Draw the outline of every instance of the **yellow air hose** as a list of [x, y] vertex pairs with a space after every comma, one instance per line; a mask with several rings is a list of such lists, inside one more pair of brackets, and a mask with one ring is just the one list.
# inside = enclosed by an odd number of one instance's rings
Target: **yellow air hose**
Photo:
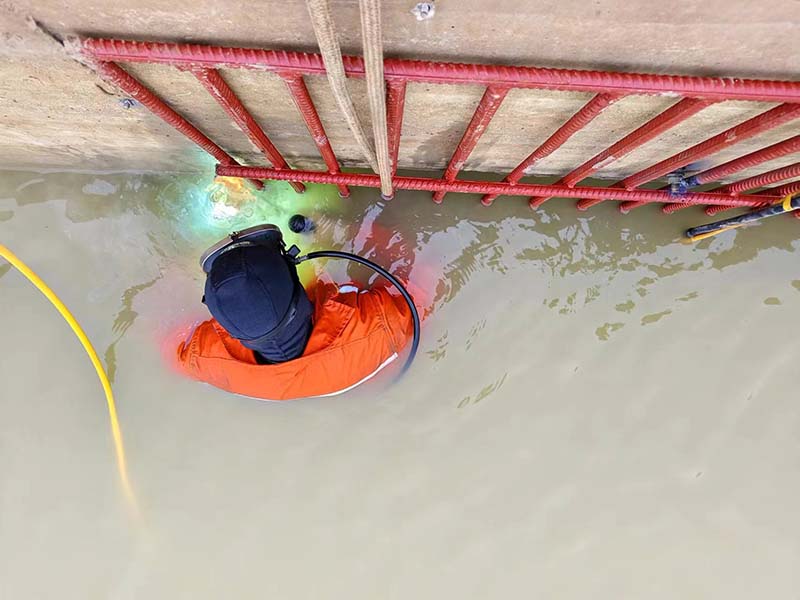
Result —
[[135, 513], [138, 514], [138, 505], [129, 479], [121, 430], [119, 424], [114, 398], [110, 383], [98, 356], [94, 348], [80, 325], [64, 304], [36, 273], [35, 273], [4, 245], [0, 244], [0, 255], [12, 265], [34, 285], [53, 305], [69, 325], [81, 343], [89, 357], [95, 369], [104, 391], [106, 399], [112, 436], [115, 448], [118, 471], [123, 490]]

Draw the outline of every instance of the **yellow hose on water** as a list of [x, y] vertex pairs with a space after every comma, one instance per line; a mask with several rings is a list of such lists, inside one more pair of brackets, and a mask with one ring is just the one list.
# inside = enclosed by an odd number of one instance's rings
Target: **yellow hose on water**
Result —
[[69, 325], [81, 343], [89, 357], [95, 369], [104, 391], [106, 399], [112, 436], [115, 448], [117, 464], [121, 483], [126, 497], [134, 510], [138, 515], [138, 505], [129, 479], [122, 436], [111, 386], [97, 353], [80, 325], [64, 304], [36, 273], [35, 273], [4, 245], [0, 244], [0, 255], [12, 265], [34, 285], [53, 305]]

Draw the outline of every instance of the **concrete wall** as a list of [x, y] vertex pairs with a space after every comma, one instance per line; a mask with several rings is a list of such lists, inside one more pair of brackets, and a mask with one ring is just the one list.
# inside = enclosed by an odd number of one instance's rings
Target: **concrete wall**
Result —
[[[118, 92], [66, 56], [56, 39], [75, 34], [154, 40], [187, 41], [312, 51], [316, 48], [303, 1], [135, 0], [124, 4], [93, 0], [42, 0], [26, 3], [0, 0], [0, 128], [0, 167], [190, 171], [207, 167], [211, 159], [143, 108], [123, 109]], [[583, 68], [601, 68], [665, 73], [795, 79], [800, 69], [800, 55], [788, 41], [795, 37], [800, 23], [800, 1], [784, 0], [772, 2], [715, 0], [657, 3], [650, 0], [609, 1], [439, 0], [433, 20], [418, 22], [409, 12], [415, 2], [391, 0], [384, 3], [384, 32], [386, 56]], [[586, 94], [512, 90], [467, 164], [467, 169], [501, 172], [512, 168], [589, 98]], [[445, 165], [482, 93], [481, 86], [409, 85], [400, 155], [400, 167], [439, 168]], [[270, 74], [226, 70], [225, 76], [293, 166], [321, 167], [320, 157], [282, 82]], [[231, 153], [250, 164], [264, 164], [264, 159], [191, 76], [161, 66], [126, 66]], [[536, 168], [538, 174], [562, 174], [675, 102], [664, 98], [632, 97], [618, 103]], [[631, 172], [765, 110], [771, 105], [731, 102], [710, 108], [601, 172], [611, 179]], [[336, 153], [345, 165], [363, 165], [360, 155], [338, 113], [323, 77], [306, 78]], [[356, 1], [332, 2], [345, 51], [360, 54], [360, 30]], [[741, 143], [700, 166], [715, 164], [800, 132], [795, 122], [754, 141]], [[363, 80], [350, 82], [359, 113], [368, 118]], [[797, 161], [795, 155], [763, 166], [755, 172]]]

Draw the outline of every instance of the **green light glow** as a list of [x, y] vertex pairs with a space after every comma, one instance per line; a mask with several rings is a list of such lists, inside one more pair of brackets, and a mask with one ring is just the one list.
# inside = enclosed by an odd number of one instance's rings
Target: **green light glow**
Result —
[[[217, 178], [207, 175], [180, 177], [161, 190], [152, 209], [158, 216], [176, 224], [175, 231], [179, 237], [175, 242], [185, 246], [199, 255], [206, 248], [233, 231], [264, 223], [272, 223], [281, 227], [287, 247], [296, 243], [304, 252], [313, 249], [310, 245], [311, 239], [292, 233], [288, 227], [288, 220], [295, 213], [317, 215], [337, 210], [339, 199], [334, 186], [308, 185], [304, 194], [297, 194], [287, 182], [266, 181], [263, 190], [258, 190], [248, 181], [230, 178]], [[301, 268], [301, 276], [305, 281], [310, 277], [312, 270]]]

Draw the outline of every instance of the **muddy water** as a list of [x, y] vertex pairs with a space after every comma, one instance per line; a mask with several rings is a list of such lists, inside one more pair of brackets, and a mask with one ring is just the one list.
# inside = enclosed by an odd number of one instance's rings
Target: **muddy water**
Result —
[[[365, 190], [342, 202], [332, 188], [314, 187], [298, 198], [283, 184], [271, 185], [253, 201], [244, 191], [212, 211], [208, 178], [3, 172], [0, 176], [0, 240], [38, 271], [72, 309], [99, 350], [114, 384], [139, 516], [132, 515], [118, 483], [103, 396], [86, 356], [58, 315], [20, 275], [0, 265], [0, 325], [5, 351], [0, 370], [0, 598], [502, 598], [532, 596], [564, 598], [791, 597], [800, 590], [800, 405], [797, 393], [800, 221], [783, 217], [689, 247], [679, 242], [681, 230], [706, 218], [691, 209], [666, 218], [647, 207], [622, 219], [610, 205], [579, 214], [567, 202], [553, 201], [535, 215], [520, 200], [502, 199], [486, 210], [469, 197], [451, 195], [438, 207], [423, 194], [401, 193], [387, 205]], [[182, 378], [169, 369], [162, 351], [203, 312], [197, 255], [227, 230], [266, 220], [284, 224], [296, 210], [312, 216], [319, 225], [313, 237], [290, 238], [304, 248], [350, 249], [390, 266], [414, 282], [430, 308], [418, 361], [404, 380], [393, 385], [385, 378], [341, 397], [280, 404], [243, 399]], [[328, 272], [337, 281], [366, 281], [369, 274], [330, 262]]]

